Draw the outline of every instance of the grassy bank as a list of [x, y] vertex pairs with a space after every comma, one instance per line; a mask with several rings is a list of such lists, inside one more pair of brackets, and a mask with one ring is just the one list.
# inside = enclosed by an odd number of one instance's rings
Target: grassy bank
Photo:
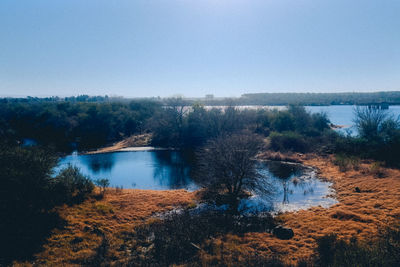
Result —
[[59, 213], [66, 223], [63, 228], [54, 230], [44, 246], [42, 251], [35, 256], [35, 262], [16, 263], [21, 265], [39, 264], [55, 266], [68, 265], [68, 266], [93, 265], [99, 266], [104, 258], [116, 264], [122, 264], [128, 260], [135, 241], [129, 238], [135, 226], [145, 223], [155, 213], [168, 211], [176, 207], [190, 205], [193, 200], [193, 194], [184, 190], [156, 191], [149, 190], [125, 189], [121, 190], [109, 189], [102, 200], [91, 198], [80, 204], [71, 207], [67, 206], [59, 208]]
[[[311, 154], [293, 154], [291, 155], [282, 155], [282, 158], [298, 161], [318, 169], [322, 178], [332, 182], [339, 203], [327, 209], [319, 207], [300, 211], [281, 214], [278, 218], [283, 224], [292, 228], [295, 234], [294, 238], [289, 240], [280, 240], [268, 233], [246, 233], [242, 235], [228, 234], [204, 241], [200, 248], [210, 247], [214, 249], [200, 249], [198, 259], [206, 266], [218, 262], [228, 265], [248, 259], [252, 255], [261, 255], [278, 257], [288, 264], [293, 264], [302, 259], [307, 259], [315, 255], [316, 239], [330, 233], [336, 233], [339, 238], [349, 240], [354, 237], [366, 242], [372, 242], [379, 228], [383, 228], [400, 218], [400, 209], [397, 205], [400, 201], [400, 170], [385, 168], [380, 170], [385, 174], [383, 178], [376, 177], [372, 162], [361, 162], [357, 168], [343, 172], [335, 165], [333, 157], [322, 157]], [[35, 263], [50, 265], [63, 265], [100, 264], [103, 259], [115, 264], [122, 264], [128, 262], [135, 246], [135, 240], [132, 235], [135, 227], [154, 220], [151, 215], [169, 210], [175, 207], [193, 205], [196, 198], [195, 194], [182, 190], [160, 191], [126, 189], [122, 190], [110, 189], [102, 200], [91, 198], [80, 204], [70, 207], [66, 206], [59, 208], [59, 213], [66, 222], [65, 228], [54, 230], [44, 246], [43, 251], [36, 255]]]

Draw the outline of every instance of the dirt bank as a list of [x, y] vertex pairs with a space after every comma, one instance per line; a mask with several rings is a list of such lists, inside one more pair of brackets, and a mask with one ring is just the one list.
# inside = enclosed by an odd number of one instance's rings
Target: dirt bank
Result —
[[[114, 144], [110, 146], [98, 149], [98, 150], [86, 152], [85, 154], [92, 154], [107, 153], [126, 150], [128, 148], [148, 147], [150, 143], [151, 138], [151, 134], [143, 134], [139, 135], [134, 135]], [[132, 151], [134, 150], [133, 148]]]

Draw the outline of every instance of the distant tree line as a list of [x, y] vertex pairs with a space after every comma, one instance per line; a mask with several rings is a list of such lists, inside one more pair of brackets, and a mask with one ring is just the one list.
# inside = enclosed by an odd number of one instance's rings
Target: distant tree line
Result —
[[351, 93], [268, 93], [246, 94], [242, 95], [238, 100], [238, 103], [246, 105], [288, 105], [292, 104], [303, 105], [366, 105], [372, 103], [377, 103], [400, 104], [400, 91], [390, 91], [386, 92], [360, 93], [353, 92]]
[[[200, 103], [207, 106], [229, 106], [258, 105], [278, 105], [282, 106], [291, 105], [358, 105], [379, 104], [383, 103], [391, 105], [400, 105], [400, 91], [382, 91], [378, 92], [352, 92], [330, 93], [258, 93], [244, 94], [239, 97], [215, 97], [210, 98], [204, 97], [180, 98], [185, 105], [190, 106], [196, 103]], [[150, 101], [159, 103], [161, 105], [168, 105], [173, 100], [178, 98], [174, 97], [170, 98], [153, 97], [141, 98], [127, 98], [115, 96], [99, 96], [80, 95], [68, 97], [56, 97], [58, 96], [38, 98], [40, 97], [12, 98], [0, 98], [0, 102], [26, 103], [63, 102], [70, 102], [74, 103], [81, 102], [87, 103], [110, 102], [128, 103], [131, 101]]]
[[67, 101], [43, 102], [32, 99], [28, 99], [28, 101], [0, 101], [0, 137], [6, 140], [22, 142], [25, 139], [32, 139], [41, 144], [54, 147], [57, 151], [69, 151], [73, 149], [85, 150], [98, 147], [134, 134], [144, 131], [147, 120], [162, 106], [157, 103], [152, 101], [131, 101], [126, 103], [118, 102], [81, 102]]

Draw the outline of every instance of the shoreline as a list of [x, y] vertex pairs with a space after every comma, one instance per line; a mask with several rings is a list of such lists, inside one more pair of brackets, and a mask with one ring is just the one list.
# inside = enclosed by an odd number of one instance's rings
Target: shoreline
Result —
[[[235, 248], [232, 252], [239, 251], [245, 254], [260, 253], [279, 257], [289, 264], [293, 264], [302, 259], [312, 257], [315, 253], [316, 239], [326, 234], [335, 233], [342, 239], [349, 240], [353, 237], [367, 243], [377, 236], [379, 230], [400, 219], [400, 170], [387, 168], [383, 168], [386, 174], [385, 178], [376, 178], [369, 170], [373, 162], [369, 161], [362, 161], [359, 169], [340, 172], [338, 167], [332, 163], [332, 155], [325, 156], [298, 153], [284, 154], [269, 151], [265, 151], [259, 156], [263, 159], [288, 160], [301, 163], [305, 165], [316, 169], [320, 178], [332, 182], [332, 187], [335, 191], [334, 197], [339, 201], [327, 209], [319, 206], [293, 212], [285, 212], [277, 216], [284, 226], [290, 227], [296, 233], [291, 240], [279, 240], [270, 233], [249, 232], [241, 236], [233, 233], [213, 238], [214, 243], [223, 243], [225, 248]], [[96, 249], [101, 240], [98, 236], [85, 232], [85, 228], [96, 226], [110, 238], [110, 251], [119, 257], [116, 263], [124, 261], [134, 247], [128, 243], [125, 250], [119, 251], [119, 244], [127, 242], [124, 236], [126, 231], [134, 231], [134, 227], [155, 219], [153, 215], [159, 212], [164, 212], [183, 206], [194, 205], [197, 199], [197, 191], [191, 192], [184, 190], [169, 190], [161, 191], [134, 189], [125, 189], [119, 190], [110, 188], [104, 199], [99, 201], [89, 200], [77, 206], [61, 208], [60, 213], [67, 219], [69, 227], [64, 230], [57, 230], [49, 238], [44, 247], [44, 251], [37, 255], [37, 262], [43, 261], [67, 265], [83, 255], [91, 255]], [[67, 237], [67, 240], [73, 240], [77, 235], [87, 238], [88, 246], [72, 252], [69, 247], [68, 242], [60, 247], [58, 242], [59, 238]], [[214, 253], [205, 255], [209, 259], [217, 259], [222, 256]]]
[[143, 146], [137, 147], [133, 146], [131, 147], [115, 148], [107, 147], [107, 151], [106, 148], [94, 151], [86, 152], [80, 154], [84, 155], [103, 154], [107, 153], [122, 152], [133, 152], [152, 151], [159, 151], [172, 150], [172, 148], [153, 147], [151, 146]]
[[136, 151], [145, 151], [158, 150], [162, 150], [162, 149], [150, 146], [150, 143], [152, 135], [148, 133], [149, 134], [133, 135], [109, 146], [103, 147], [96, 150], [83, 152], [82, 155], [98, 154], [107, 153], [117, 152]]

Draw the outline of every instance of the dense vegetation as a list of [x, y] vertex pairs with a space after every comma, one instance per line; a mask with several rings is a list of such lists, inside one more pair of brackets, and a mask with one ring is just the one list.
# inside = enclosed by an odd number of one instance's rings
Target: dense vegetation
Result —
[[[232, 106], [229, 106], [223, 110], [218, 108], [207, 109], [199, 104], [192, 106], [190, 110], [182, 103], [166, 106], [163, 111], [157, 114], [149, 121], [150, 129], [153, 134], [153, 144], [158, 146], [185, 147], [193, 148], [203, 146], [208, 140], [222, 136], [245, 131], [248, 133], [255, 133], [266, 137], [271, 135], [271, 147], [275, 150], [291, 150], [304, 152], [315, 150], [325, 137], [329, 137], [332, 132], [329, 127], [329, 121], [325, 114], [309, 114], [302, 106], [291, 106], [286, 110], [252, 110], [248, 109], [240, 110]], [[310, 142], [312, 145], [305, 144]]]
[[0, 121], [0, 135], [3, 139], [14, 140], [21, 142], [26, 139], [32, 139], [40, 144], [52, 146], [59, 151], [70, 151], [75, 148], [81, 150], [85, 150], [102, 146], [108, 143], [136, 133], [140, 133], [144, 130], [146, 122], [160, 106], [154, 102], [148, 101], [132, 101], [126, 103], [101, 101], [93, 102], [59, 101], [36, 101], [36, 99], [29, 99], [29, 101], [0, 101], [0, 114], [2, 114]]
[[69, 167], [61, 171], [57, 176], [53, 177], [53, 169], [57, 163], [57, 159], [52, 152], [37, 147], [25, 148], [3, 144], [0, 148], [0, 218], [0, 265], [14, 259], [29, 257], [40, 248], [41, 244], [52, 228], [63, 225], [54, 207], [64, 204], [74, 204], [82, 201], [94, 190], [94, 185], [88, 178], [84, 176], [74, 167]]
[[355, 111], [355, 124], [359, 134], [356, 136], [346, 135], [336, 139], [336, 152], [347, 157], [352, 157], [371, 158], [385, 163], [391, 166], [400, 167], [400, 122], [388, 114], [385, 110], [365, 107], [366, 108], [357, 108]]

